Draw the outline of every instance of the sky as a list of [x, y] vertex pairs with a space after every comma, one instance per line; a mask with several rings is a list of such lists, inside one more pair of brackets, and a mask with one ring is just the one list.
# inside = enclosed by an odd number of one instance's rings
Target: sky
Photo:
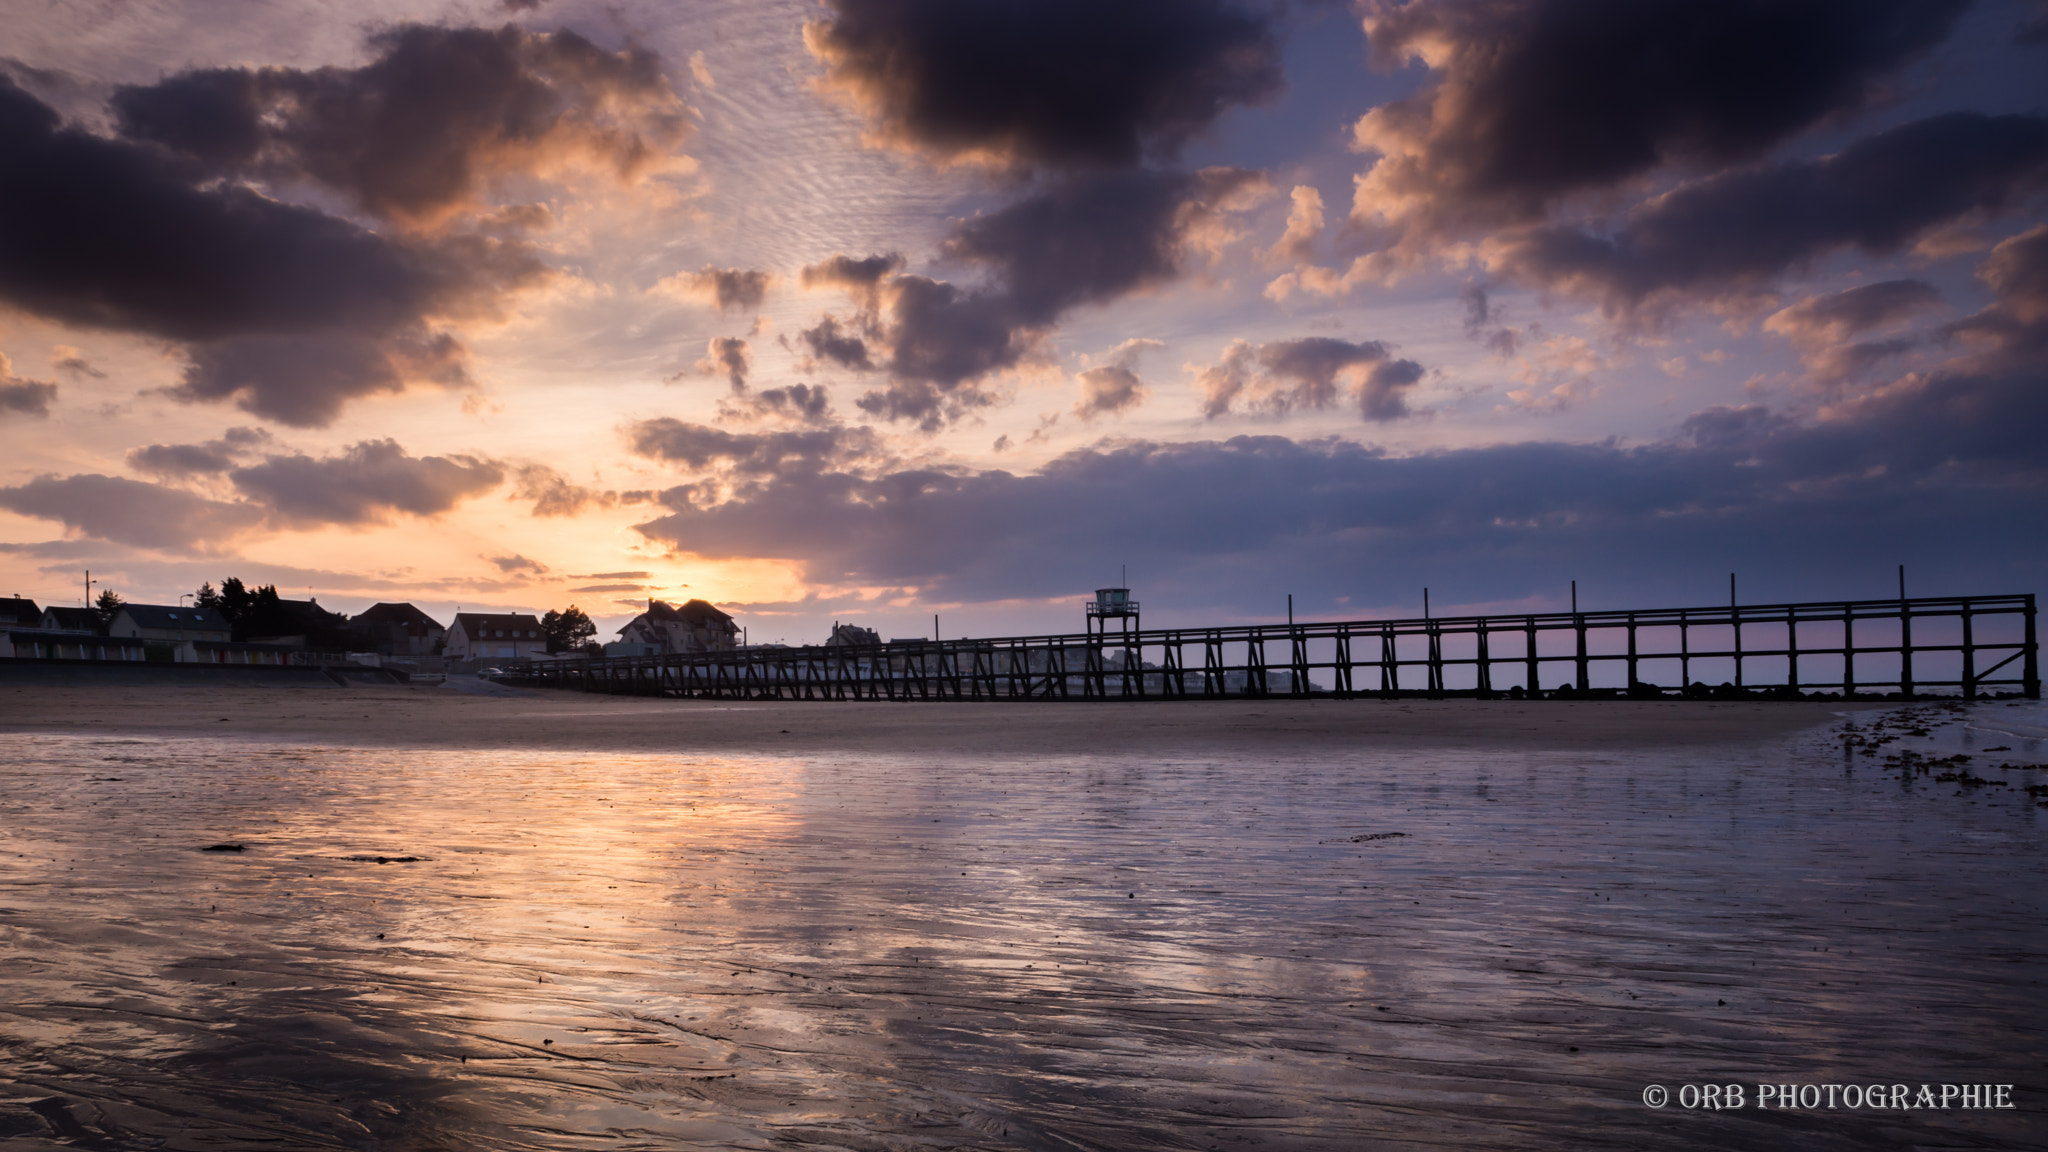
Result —
[[1127, 582], [1157, 627], [1312, 619], [1445, 613], [1558, 609], [1652, 607], [1744, 602], [1847, 598], [1917, 595], [2048, 591], [2048, 5], [1988, 0], [1441, 0], [1263, 3], [1211, 0], [247, 1], [0, 0], [0, 593], [75, 605], [87, 586], [159, 604], [231, 575], [342, 611], [407, 600], [434, 614], [584, 608], [608, 635], [652, 597], [720, 604], [759, 642], [821, 642], [836, 620], [899, 636], [1078, 632], [1091, 590]]

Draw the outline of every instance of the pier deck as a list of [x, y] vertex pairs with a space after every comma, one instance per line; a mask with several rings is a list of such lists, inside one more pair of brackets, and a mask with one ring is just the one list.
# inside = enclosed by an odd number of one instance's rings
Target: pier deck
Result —
[[1162, 700], [1236, 697], [1561, 696], [1652, 698], [1667, 695], [1896, 698], [2040, 694], [2035, 596], [2026, 594], [1325, 622], [901, 642], [864, 646], [769, 647], [664, 656], [535, 661], [508, 670], [519, 683], [599, 692], [710, 698], [808, 700]]

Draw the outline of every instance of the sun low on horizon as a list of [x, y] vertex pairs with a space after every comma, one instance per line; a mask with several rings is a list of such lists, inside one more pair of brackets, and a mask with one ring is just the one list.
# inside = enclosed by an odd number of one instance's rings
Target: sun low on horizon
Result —
[[2048, 15], [2021, 0], [1815, 0], [1767, 6], [1570, 0], [1305, 2], [840, 0], [309, 4], [60, 6], [5, 1], [0, 70], [0, 593], [71, 605], [94, 585], [158, 604], [231, 576], [344, 611], [407, 600], [434, 614], [583, 608], [608, 634], [653, 599], [712, 601], [763, 641], [820, 642], [836, 620], [909, 636], [1078, 631], [1083, 596], [1127, 577], [1159, 625], [1272, 620], [1418, 614], [1424, 586], [1441, 610], [1559, 607], [1573, 581], [1601, 608], [1717, 602], [1731, 570], [1762, 600], [1884, 595], [1900, 564], [1927, 593], [2031, 592], [2048, 576]]

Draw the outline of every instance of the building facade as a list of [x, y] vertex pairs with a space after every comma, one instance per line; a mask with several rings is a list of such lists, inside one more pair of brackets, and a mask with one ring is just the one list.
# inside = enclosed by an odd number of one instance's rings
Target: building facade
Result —
[[547, 640], [535, 615], [519, 613], [457, 613], [446, 633], [445, 658], [452, 661], [513, 659], [543, 657], [547, 654]]
[[740, 631], [733, 617], [701, 599], [693, 599], [679, 607], [657, 600], [651, 600], [647, 611], [630, 621], [618, 631], [621, 643], [640, 645], [662, 655], [733, 651], [738, 647]]

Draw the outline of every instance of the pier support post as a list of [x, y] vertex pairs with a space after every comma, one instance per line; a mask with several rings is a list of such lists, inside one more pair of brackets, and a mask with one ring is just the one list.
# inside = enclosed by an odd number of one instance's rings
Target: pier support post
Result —
[[1526, 690], [1532, 698], [1540, 691], [1539, 680], [1539, 665], [1536, 623], [1533, 616], [1528, 616], [1525, 623], [1526, 649]]
[[1975, 647], [1973, 641], [1972, 614], [1967, 600], [1962, 609], [1962, 671], [1964, 698], [1973, 701], [1977, 696], [1977, 688], [1975, 668]]
[[2029, 699], [2041, 699], [2041, 688], [2038, 661], [2038, 648], [2036, 626], [2036, 602], [2034, 594], [2027, 594], [2025, 598], [2024, 617], [2023, 693]]

